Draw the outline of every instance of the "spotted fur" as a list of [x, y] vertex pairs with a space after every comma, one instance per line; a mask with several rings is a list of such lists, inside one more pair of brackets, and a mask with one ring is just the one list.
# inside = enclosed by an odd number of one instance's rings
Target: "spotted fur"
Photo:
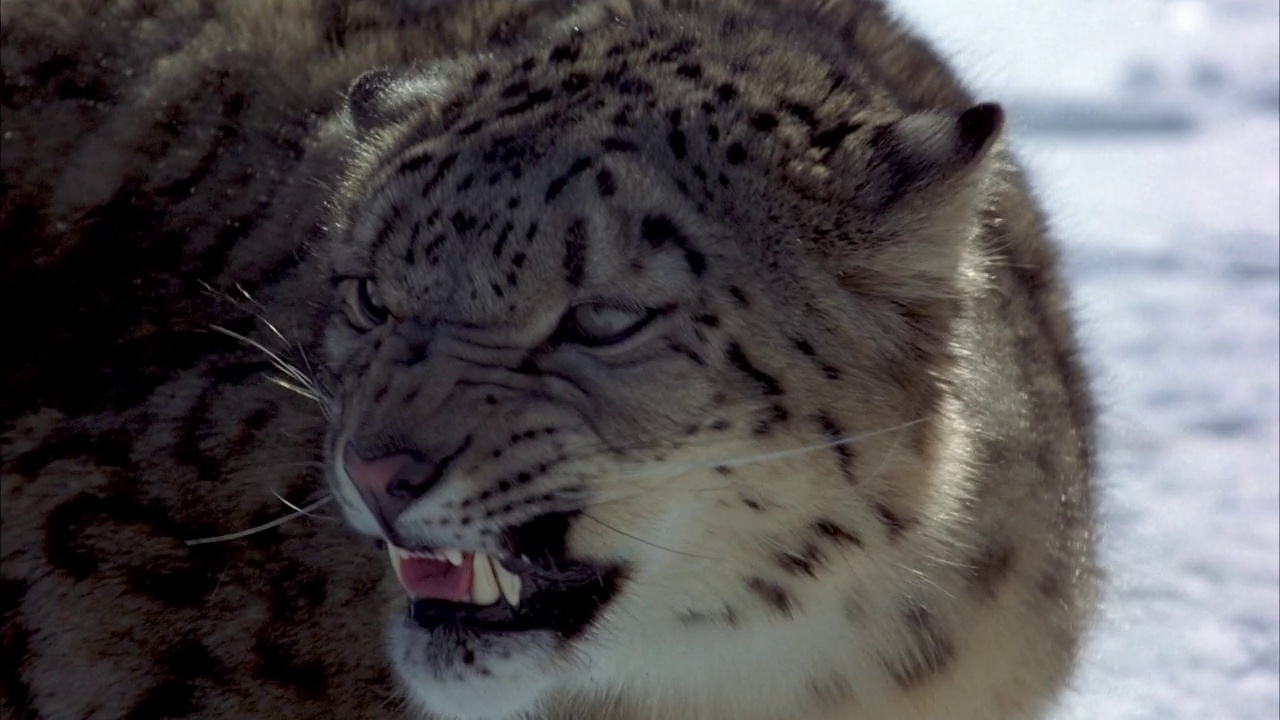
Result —
[[[5, 0], [0, 287], [12, 312], [0, 365], [3, 495], [3, 710], [14, 717], [387, 717], [402, 714], [465, 718], [1029, 718], [1042, 717], [1068, 679], [1096, 594], [1092, 544], [1093, 412], [1045, 225], [1004, 145], [1001, 109], [974, 101], [926, 46], [900, 29], [876, 2], [750, 0], [114, 2]], [[369, 536], [412, 547], [525, 548], [607, 566], [588, 628], [497, 637], [414, 629]], [[372, 507], [340, 468], [345, 446], [368, 458], [410, 452], [427, 471]], [[272, 521], [291, 511], [273, 495], [347, 521]], [[189, 544], [267, 525], [238, 540]]]

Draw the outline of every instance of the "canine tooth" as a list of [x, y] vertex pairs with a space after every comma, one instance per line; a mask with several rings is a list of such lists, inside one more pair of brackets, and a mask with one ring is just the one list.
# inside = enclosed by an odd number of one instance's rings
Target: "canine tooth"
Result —
[[398, 580], [403, 584], [403, 577], [401, 573], [401, 560], [407, 552], [388, 542], [386, 546], [391, 564]]
[[499, 596], [499, 588], [494, 574], [495, 569], [488, 555], [477, 551], [474, 556], [473, 563], [473, 575], [471, 593], [471, 602], [480, 605], [490, 605], [496, 602]]
[[498, 562], [493, 562], [493, 569], [497, 582], [503, 596], [512, 607], [518, 607], [520, 602], [521, 580], [517, 575], [509, 571]]
[[444, 558], [448, 560], [452, 565], [457, 566], [462, 565], [464, 558], [462, 551], [455, 549], [447, 549], [442, 551]]

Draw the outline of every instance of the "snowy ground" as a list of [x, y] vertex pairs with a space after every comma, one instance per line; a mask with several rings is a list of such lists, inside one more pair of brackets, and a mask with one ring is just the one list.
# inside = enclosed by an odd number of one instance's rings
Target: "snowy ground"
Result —
[[1080, 0], [1033, 3], [1025, 0], [895, 0], [902, 13], [942, 45], [985, 96], [1007, 102], [1016, 147], [1041, 194], [1064, 249], [1104, 415], [1104, 559], [1111, 574], [1104, 613], [1075, 691], [1065, 700], [1056, 720], [1274, 720], [1280, 716], [1280, 91], [1280, 5], [1273, 0]]

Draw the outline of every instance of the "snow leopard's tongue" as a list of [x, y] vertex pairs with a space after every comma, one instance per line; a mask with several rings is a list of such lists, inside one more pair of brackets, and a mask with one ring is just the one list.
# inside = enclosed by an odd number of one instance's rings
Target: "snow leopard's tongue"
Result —
[[455, 565], [447, 559], [435, 559], [402, 555], [393, 553], [391, 559], [398, 578], [409, 595], [415, 599], [436, 599], [454, 602], [463, 602], [470, 599], [473, 577], [473, 553], [465, 553], [461, 564]]

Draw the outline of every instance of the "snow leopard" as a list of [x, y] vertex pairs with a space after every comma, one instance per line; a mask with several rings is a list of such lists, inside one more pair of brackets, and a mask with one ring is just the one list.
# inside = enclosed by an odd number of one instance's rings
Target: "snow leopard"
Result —
[[1053, 239], [1009, 146], [1003, 107], [971, 93], [938, 54], [874, 0], [3, 0], [1, 286], [7, 310], [0, 375], [2, 707], [9, 718], [289, 717], [293, 718], [886, 720], [1044, 718], [1068, 687], [1097, 598], [1094, 410]]

